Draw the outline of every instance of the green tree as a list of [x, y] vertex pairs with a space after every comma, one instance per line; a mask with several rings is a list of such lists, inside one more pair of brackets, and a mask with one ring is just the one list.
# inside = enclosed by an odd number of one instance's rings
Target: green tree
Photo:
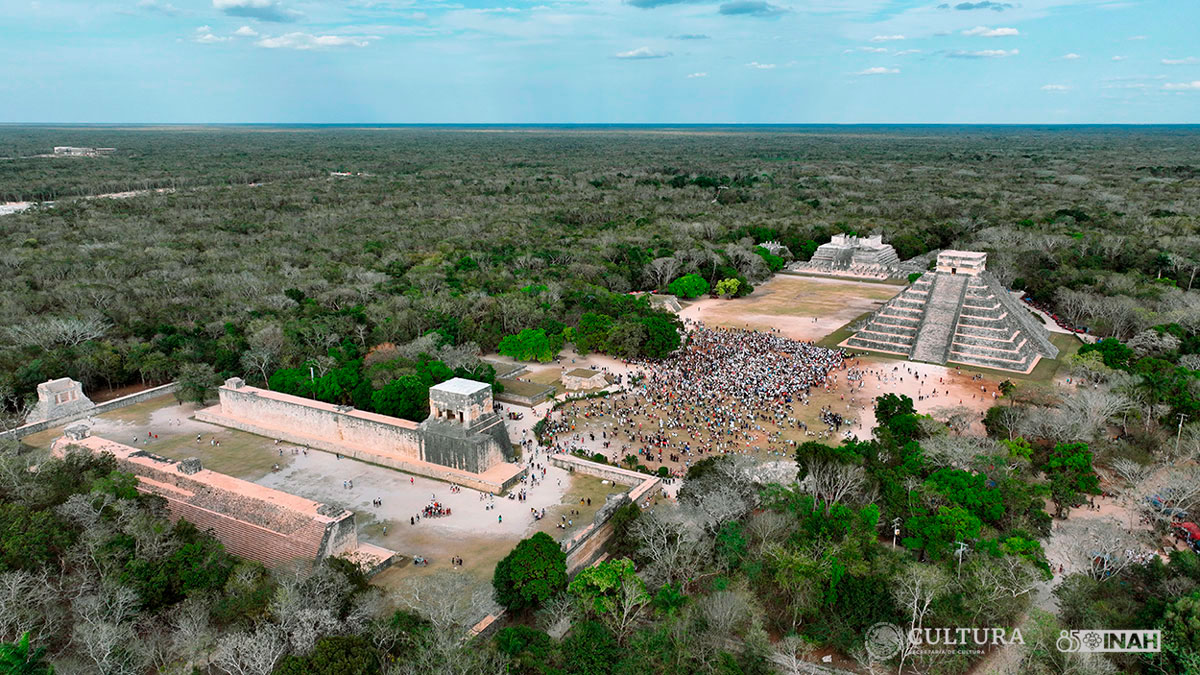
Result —
[[741, 283], [739, 279], [735, 278], [727, 278], [717, 282], [715, 288], [716, 293], [723, 298], [730, 298], [737, 295]]
[[558, 543], [544, 532], [538, 532], [531, 537], [523, 540], [504, 558], [496, 566], [493, 577], [493, 585], [497, 602], [511, 611], [535, 608], [567, 587], [566, 558]]
[[664, 358], [668, 356], [680, 346], [681, 340], [678, 329], [678, 321], [675, 317], [661, 314], [640, 317], [640, 322], [645, 330], [645, 338], [640, 348], [641, 354], [653, 358]]
[[202, 405], [207, 399], [209, 394], [218, 382], [218, 378], [212, 366], [206, 363], [186, 363], [180, 368], [177, 378], [177, 388], [175, 392], [176, 399], [181, 403], [186, 402], [194, 402]]
[[1134, 354], [1133, 350], [1115, 338], [1105, 338], [1095, 343], [1082, 345], [1077, 353], [1080, 357], [1092, 352], [1099, 353], [1102, 357], [1105, 365], [1110, 368], [1128, 370]]
[[1050, 480], [1050, 494], [1056, 508], [1056, 515], [1061, 518], [1065, 518], [1071, 507], [1085, 494], [1096, 494], [1099, 490], [1099, 478], [1092, 466], [1093, 456], [1086, 443], [1059, 443], [1051, 452], [1043, 468]]
[[680, 277], [669, 284], [667, 289], [670, 293], [679, 297], [688, 298], [694, 298], [708, 293], [710, 289], [709, 283], [702, 277], [696, 274], [688, 274]]
[[622, 320], [613, 325], [608, 334], [605, 351], [613, 356], [630, 358], [638, 356], [641, 352], [642, 344], [646, 338], [646, 328], [638, 322], [629, 320]]
[[889, 393], [876, 399], [875, 406], [876, 423], [880, 426], [888, 426], [892, 419], [901, 415], [914, 415], [916, 411], [912, 399], [907, 396]]
[[287, 655], [275, 668], [272, 675], [374, 675], [379, 672], [378, 659], [371, 644], [366, 638], [356, 635], [322, 637], [318, 640], [309, 653], [302, 655]]
[[501, 340], [498, 349], [499, 353], [521, 361], [538, 361], [543, 363], [551, 361], [562, 348], [562, 334], [548, 335], [544, 329], [524, 329], [519, 334], [507, 336]]
[[7, 675], [54, 675], [55, 671], [54, 667], [44, 661], [46, 648], [42, 647], [31, 649], [29, 633], [24, 633], [17, 643], [6, 643], [0, 642], [0, 673]]
[[613, 317], [606, 314], [591, 312], [585, 312], [580, 318], [579, 322], [574, 331], [574, 344], [581, 355], [589, 352], [604, 350], [607, 344], [610, 331], [614, 323]]
[[35, 511], [21, 503], [0, 503], [0, 572], [19, 569], [35, 571], [57, 559], [75, 539], [75, 530], [67, 523], [61, 520], [50, 511]]
[[921, 550], [934, 559], [941, 559], [951, 551], [955, 542], [972, 540], [979, 536], [981, 528], [981, 521], [966, 509], [959, 507], [940, 506], [934, 514], [920, 513], [908, 519], [905, 524], [905, 531], [909, 534], [903, 538], [903, 546], [913, 550]]
[[393, 380], [371, 395], [371, 403], [376, 413], [416, 421], [422, 421], [428, 417], [428, 407], [429, 385], [425, 384], [418, 375], [408, 374]]
[[645, 590], [645, 585], [635, 571], [633, 561], [626, 559], [618, 559], [605, 561], [580, 571], [571, 582], [567, 591], [581, 601], [587, 609], [599, 616], [613, 615], [619, 611], [626, 584], [634, 584], [636, 595], [644, 596], [645, 603], [650, 599]]

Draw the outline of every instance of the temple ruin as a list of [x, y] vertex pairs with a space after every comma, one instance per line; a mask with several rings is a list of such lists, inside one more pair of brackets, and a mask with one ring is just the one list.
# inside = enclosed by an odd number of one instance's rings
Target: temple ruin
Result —
[[847, 347], [903, 355], [911, 360], [942, 364], [949, 362], [1021, 372], [1030, 372], [1040, 357], [1055, 358], [1059, 351], [1050, 341], [1045, 327], [1008, 292], [993, 274], [986, 270], [986, 253], [946, 250], [939, 253], [934, 271], [926, 273], [871, 315], [854, 335], [841, 344]]
[[832, 237], [831, 241], [818, 247], [809, 261], [794, 264], [790, 267], [793, 271], [879, 278], [885, 279], [897, 276], [900, 272], [900, 261], [893, 247], [882, 242], [882, 234], [865, 237], [843, 234], [837, 234]]
[[417, 474], [497, 494], [518, 482], [525, 471], [513, 462], [517, 459], [501, 416], [494, 411], [491, 385], [457, 377], [430, 388], [430, 417], [421, 423], [248, 386], [239, 378], [230, 378], [218, 390], [220, 404], [196, 412], [196, 419]]
[[25, 419], [25, 424], [30, 424], [81, 415], [95, 408], [95, 404], [83, 393], [81, 383], [66, 377], [41, 383], [37, 387], [38, 402]]
[[397, 553], [371, 544], [359, 544], [354, 512], [320, 503], [203, 468], [199, 459], [174, 460], [90, 435], [85, 424], [67, 428], [65, 436], [55, 440], [52, 451], [58, 457], [74, 449], [98, 454], [110, 453], [116, 458], [119, 468], [136, 476], [140, 492], [164, 498], [171, 521], [183, 519], [216, 537], [230, 553], [274, 567], [300, 562], [307, 564], [329, 557], [344, 557], [358, 563], [369, 576], [391, 565]]

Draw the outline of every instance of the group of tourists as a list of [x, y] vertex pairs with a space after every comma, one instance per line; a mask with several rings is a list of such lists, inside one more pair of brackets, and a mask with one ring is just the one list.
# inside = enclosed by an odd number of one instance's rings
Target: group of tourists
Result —
[[783, 456], [795, 442], [783, 439], [783, 429], [801, 429], [808, 435], [824, 437], [850, 422], [839, 413], [822, 414], [828, 430], [810, 432], [804, 422], [796, 418], [795, 405], [807, 405], [814, 390], [834, 391], [846, 374], [848, 358], [844, 350], [826, 348], [784, 337], [779, 332], [708, 327], [698, 322], [688, 322], [687, 346], [665, 361], [633, 363], [639, 371], [629, 382], [636, 383], [620, 394], [573, 404], [559, 419], [548, 421], [545, 433], [553, 438], [552, 450], [561, 452], [584, 448], [587, 442], [600, 444], [615, 462], [632, 453], [642, 463], [672, 464], [669, 468], [678, 476], [707, 453], [746, 453], [762, 451]]

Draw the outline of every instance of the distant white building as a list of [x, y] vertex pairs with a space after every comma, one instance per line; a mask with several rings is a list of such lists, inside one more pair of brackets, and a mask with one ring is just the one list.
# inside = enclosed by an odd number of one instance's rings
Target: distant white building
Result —
[[52, 153], [57, 156], [97, 156], [113, 152], [117, 149], [113, 148], [79, 147], [73, 146], [55, 146]]

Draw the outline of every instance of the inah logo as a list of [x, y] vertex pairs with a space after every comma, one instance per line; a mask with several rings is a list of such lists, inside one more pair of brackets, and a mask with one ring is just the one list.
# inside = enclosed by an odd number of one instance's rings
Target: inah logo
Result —
[[904, 639], [903, 632], [899, 626], [884, 621], [873, 625], [866, 630], [864, 647], [870, 656], [879, 661], [884, 661], [898, 654], [902, 646]]
[[1125, 653], [1161, 652], [1161, 630], [1118, 630], [1090, 629], [1083, 630], [1061, 631], [1056, 644], [1057, 649], [1062, 652]]

